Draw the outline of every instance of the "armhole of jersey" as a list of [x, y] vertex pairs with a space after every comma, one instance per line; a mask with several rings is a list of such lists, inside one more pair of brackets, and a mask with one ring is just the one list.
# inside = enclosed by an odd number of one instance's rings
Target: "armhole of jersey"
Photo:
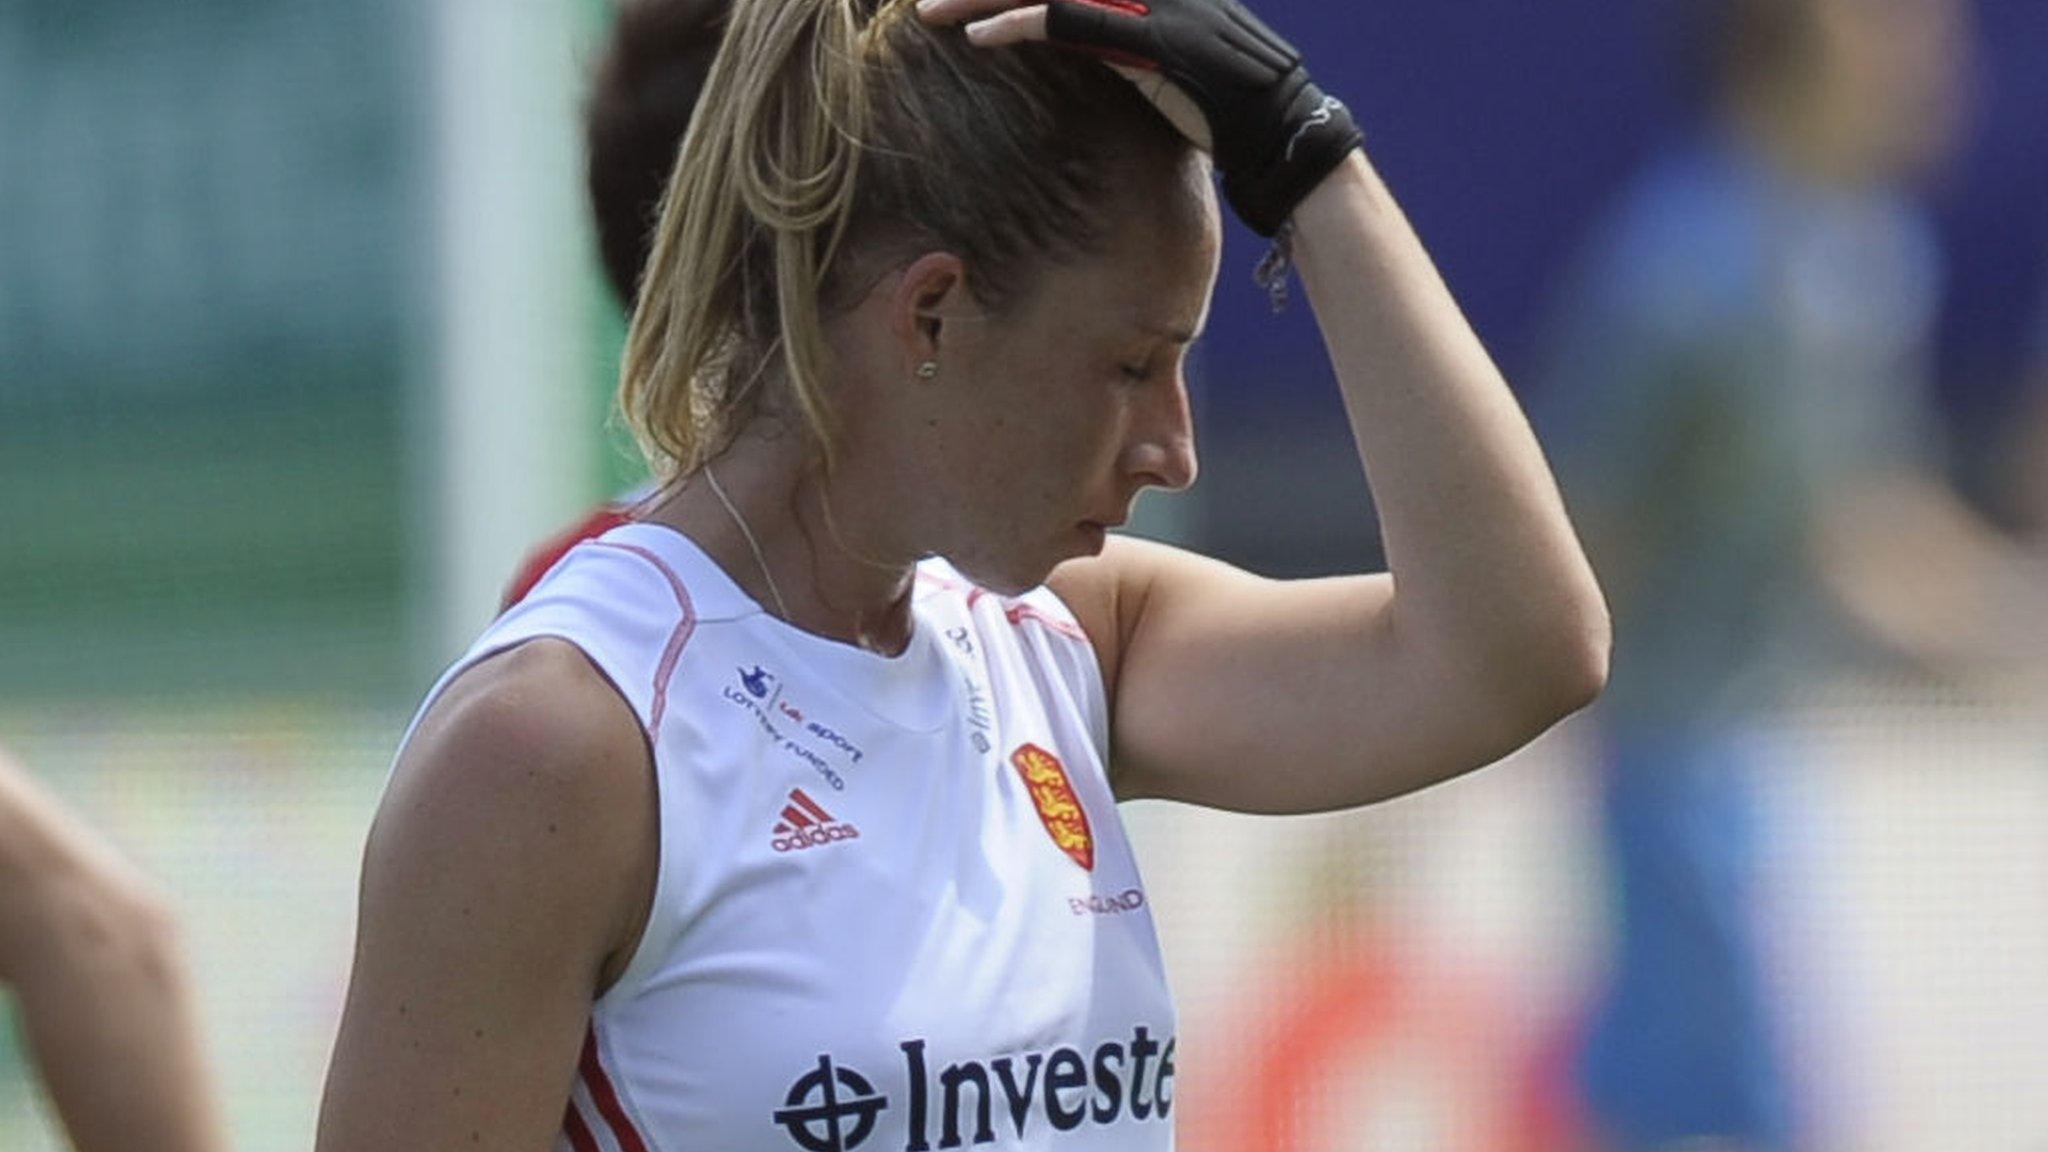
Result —
[[390, 767], [395, 768], [425, 717], [456, 680], [486, 662], [533, 641], [547, 639], [560, 641], [575, 648], [627, 707], [645, 735], [647, 718], [618, 682], [616, 674], [574, 637], [558, 630], [542, 629], [521, 630], [482, 642], [449, 667], [429, 690], [416, 710], [398, 742]]
[[617, 673], [574, 636], [544, 627], [520, 630], [477, 647], [448, 669], [429, 691], [398, 744], [389, 772], [394, 772], [420, 723], [456, 679], [486, 662], [536, 640], [554, 640], [573, 646], [635, 719], [647, 757], [647, 770], [651, 775], [657, 828], [654, 887], [648, 913], [626, 963], [611, 986], [593, 1000], [593, 1006], [602, 1004], [639, 977], [647, 963], [649, 938], [673, 932], [672, 917], [664, 915], [665, 901], [672, 887], [668, 874], [671, 863], [669, 820], [665, 818], [663, 797], [664, 787], [655, 747], [655, 734], [649, 730], [648, 718], [621, 684]]
[[1057, 654], [1057, 663], [1063, 679], [1067, 682], [1084, 708], [1091, 738], [1106, 770], [1110, 763], [1110, 719], [1106, 687], [1099, 658], [1093, 642], [1069, 606], [1049, 587], [1040, 587], [1020, 599], [1048, 618], [1052, 626], [1040, 625], [1048, 650]]
[[[473, 648], [447, 670], [431, 688], [408, 726], [391, 763], [394, 769], [422, 720], [457, 678], [487, 661], [534, 640], [553, 639], [573, 646], [625, 706], [638, 727], [652, 777], [657, 832], [654, 885], [650, 909], [629, 957], [611, 986], [593, 1000], [593, 1008], [611, 1001], [643, 980], [658, 951], [650, 942], [672, 939], [687, 916], [672, 907], [675, 891], [683, 879], [669, 874], [680, 863], [671, 841], [678, 834], [666, 812], [668, 787], [658, 758], [660, 707], [668, 686], [663, 680], [679, 673], [681, 651], [697, 621], [686, 600], [679, 606], [677, 626], [661, 656], [650, 660], [638, 677], [594, 649], [602, 646], [603, 626], [580, 616], [580, 609], [536, 596], [516, 605], [487, 629]], [[607, 559], [622, 559], [674, 585], [674, 573], [633, 549], [610, 549]], [[647, 695], [638, 697], [627, 684], [647, 681]], [[569, 557], [565, 555], [550, 572], [559, 572]], [[577, 636], [579, 618], [589, 635]]]

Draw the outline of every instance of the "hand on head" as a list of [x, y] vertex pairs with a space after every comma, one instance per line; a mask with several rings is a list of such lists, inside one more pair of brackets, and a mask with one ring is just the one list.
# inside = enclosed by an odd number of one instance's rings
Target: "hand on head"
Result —
[[1098, 56], [1128, 79], [1191, 140], [1211, 152], [1224, 179], [1224, 192], [1243, 221], [1265, 236], [1276, 233], [1302, 199], [1362, 141], [1346, 106], [1311, 83], [1298, 52], [1235, 0], [1051, 0], [1042, 4], [1011, 0], [919, 0], [919, 16], [928, 23], [964, 24], [970, 41], [985, 48], [1040, 40]]

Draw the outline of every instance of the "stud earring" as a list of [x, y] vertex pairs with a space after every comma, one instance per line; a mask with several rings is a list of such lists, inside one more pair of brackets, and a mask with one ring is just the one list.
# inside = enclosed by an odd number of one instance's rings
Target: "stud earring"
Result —
[[919, 380], [927, 383], [935, 380], [938, 376], [939, 366], [936, 360], [926, 360], [917, 367], [915, 374]]

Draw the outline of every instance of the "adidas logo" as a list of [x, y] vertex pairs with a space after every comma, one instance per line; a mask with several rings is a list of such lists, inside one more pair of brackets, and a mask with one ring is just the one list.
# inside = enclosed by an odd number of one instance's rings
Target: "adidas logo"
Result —
[[859, 838], [857, 827], [848, 823], [837, 821], [801, 789], [792, 789], [788, 797], [789, 802], [781, 811], [782, 820], [775, 825], [772, 846], [777, 852], [788, 852], [818, 847], [832, 842]]

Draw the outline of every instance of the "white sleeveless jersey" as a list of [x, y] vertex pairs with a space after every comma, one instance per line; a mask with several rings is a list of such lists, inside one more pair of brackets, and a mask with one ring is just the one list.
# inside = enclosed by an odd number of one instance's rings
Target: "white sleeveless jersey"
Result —
[[1043, 589], [1013, 600], [982, 592], [940, 560], [920, 565], [910, 646], [892, 659], [800, 632], [762, 611], [684, 535], [635, 523], [576, 547], [441, 680], [494, 652], [537, 636], [561, 637], [581, 647], [623, 695], [649, 734], [658, 781], [661, 857], [652, 915], [625, 974], [596, 1004], [558, 1148], [561, 1152], [921, 1152], [950, 1148], [1171, 1150], [1175, 1021], [1148, 903], [1105, 777], [1107, 707], [1094, 652], [1063, 603]]

